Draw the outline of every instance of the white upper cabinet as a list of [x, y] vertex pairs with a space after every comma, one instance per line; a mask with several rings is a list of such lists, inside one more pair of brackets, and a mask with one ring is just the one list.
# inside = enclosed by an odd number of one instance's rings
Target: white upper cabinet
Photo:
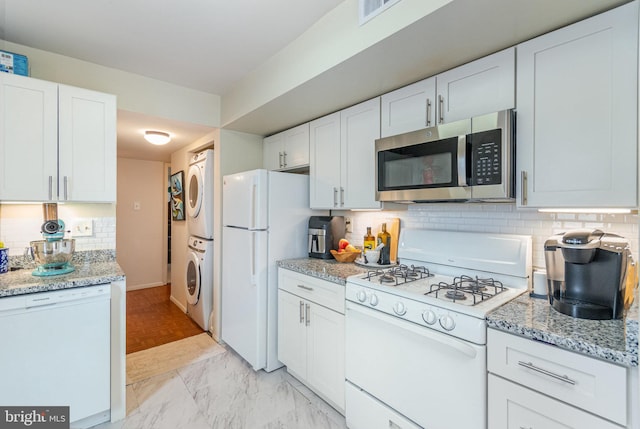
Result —
[[310, 129], [310, 148], [311, 152], [310, 175], [310, 204], [312, 208], [321, 209], [378, 209], [382, 206], [375, 199], [375, 140], [380, 136], [380, 98], [375, 98], [311, 122]]
[[453, 69], [386, 94], [381, 96], [381, 136], [385, 137], [413, 131], [432, 126], [515, 107], [515, 48], [510, 48]]
[[263, 164], [265, 169], [274, 170], [285, 171], [309, 166], [309, 123], [307, 123], [267, 137], [263, 141]]
[[112, 95], [64, 85], [60, 85], [58, 94], [59, 114], [59, 200], [64, 201], [99, 202], [116, 202], [117, 169], [116, 160], [117, 156], [116, 145], [116, 98]]
[[509, 48], [437, 75], [437, 97], [438, 111], [437, 122], [442, 123], [455, 121], [515, 107], [515, 48]]
[[116, 198], [116, 107], [115, 96], [11, 74], [0, 73], [0, 151], [2, 167], [0, 174], [0, 201], [53, 201], [114, 202]]
[[637, 175], [638, 157], [637, 153], [638, 2], [628, 4], [526, 42], [517, 47], [517, 131], [518, 205], [534, 207], [637, 207]]
[[436, 105], [435, 101], [436, 87], [436, 78], [432, 77], [401, 88], [381, 96], [381, 138], [417, 130], [435, 125], [435, 117]]

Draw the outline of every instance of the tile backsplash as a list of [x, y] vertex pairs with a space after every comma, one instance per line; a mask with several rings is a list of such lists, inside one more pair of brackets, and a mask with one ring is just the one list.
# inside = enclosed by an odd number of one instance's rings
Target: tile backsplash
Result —
[[[58, 217], [64, 221], [68, 231], [72, 226], [79, 219], [92, 221], [93, 231], [91, 236], [76, 237], [76, 251], [95, 250], [116, 250], [116, 224], [115, 205], [109, 204], [58, 204]], [[0, 239], [9, 249], [9, 255], [13, 256], [22, 255], [30, 241], [43, 239], [40, 231], [43, 221], [42, 204], [1, 204], [0, 209]], [[71, 234], [66, 234], [64, 238], [71, 238]]]
[[596, 229], [620, 235], [628, 239], [635, 259], [638, 260], [639, 239], [638, 214], [608, 214], [542, 213], [532, 209], [519, 209], [513, 204], [442, 203], [444, 204], [419, 204], [409, 205], [407, 210], [376, 212], [351, 212], [339, 213], [352, 218], [353, 232], [346, 236], [355, 245], [361, 246], [367, 226], [371, 226], [374, 236], [380, 229], [381, 225], [386, 219], [397, 217], [401, 219], [401, 228], [413, 228], [531, 235], [533, 242], [533, 267], [545, 269], [544, 254], [544, 243], [549, 236], [572, 229], [585, 228]]

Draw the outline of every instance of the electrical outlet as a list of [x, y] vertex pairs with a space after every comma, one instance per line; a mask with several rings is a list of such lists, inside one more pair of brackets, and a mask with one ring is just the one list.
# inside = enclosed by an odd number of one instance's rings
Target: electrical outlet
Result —
[[90, 219], [77, 219], [73, 224], [71, 231], [71, 235], [74, 237], [82, 237], [93, 236], [93, 221]]
[[353, 231], [352, 217], [345, 217], [345, 232], [348, 233], [352, 233]]

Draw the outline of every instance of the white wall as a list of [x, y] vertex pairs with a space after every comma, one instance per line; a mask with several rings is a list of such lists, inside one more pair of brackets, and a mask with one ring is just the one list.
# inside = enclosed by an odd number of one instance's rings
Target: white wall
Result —
[[[93, 235], [88, 237], [76, 237], [76, 251], [95, 250], [112, 250], [116, 248], [116, 213], [115, 204], [80, 204], [67, 203], [58, 205], [58, 217], [65, 222], [67, 229], [71, 229], [76, 220], [92, 220]], [[23, 254], [30, 241], [42, 239], [41, 228], [43, 221], [43, 215], [42, 204], [6, 204], [0, 204], [0, 239], [9, 249], [9, 254], [14, 256]], [[68, 233], [64, 238], [70, 238]]]
[[216, 127], [220, 125], [220, 97], [214, 94], [210, 94], [115, 69], [5, 41], [0, 40], [0, 48], [27, 56], [29, 61], [31, 77], [90, 89], [117, 95], [117, 108], [164, 118]]
[[221, 121], [223, 126], [286, 93], [354, 56], [430, 13], [451, 2], [451, 0], [403, 0], [362, 26], [358, 25], [358, 0], [345, 0], [322, 18], [295, 40], [248, 75], [231, 92], [224, 94]]
[[371, 226], [374, 236], [380, 229], [381, 223], [392, 217], [399, 217], [401, 221], [401, 228], [416, 228], [533, 235], [533, 267], [545, 269], [544, 254], [544, 242], [551, 235], [571, 229], [584, 228], [600, 229], [604, 231], [618, 234], [629, 239], [634, 257], [638, 259], [639, 241], [638, 214], [587, 214], [541, 213], [531, 209], [516, 209], [515, 204], [420, 204], [410, 205], [406, 211], [392, 212], [341, 212], [340, 215], [351, 216], [354, 224], [353, 232], [346, 237], [356, 245], [361, 246], [367, 226]]
[[[118, 184], [116, 216], [117, 222], [116, 244], [117, 248], [117, 261], [127, 275], [127, 290], [163, 285], [167, 266], [166, 243], [167, 238], [164, 227], [166, 211], [165, 207], [167, 187], [165, 179], [164, 162], [119, 158], [117, 178]], [[134, 208], [135, 203], [139, 203], [139, 209]]]

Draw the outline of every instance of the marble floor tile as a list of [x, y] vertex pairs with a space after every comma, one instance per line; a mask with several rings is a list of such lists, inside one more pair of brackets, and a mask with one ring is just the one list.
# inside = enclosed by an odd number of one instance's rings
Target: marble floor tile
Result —
[[122, 421], [100, 425], [96, 429], [308, 429], [346, 429], [345, 418], [298, 381], [287, 373], [285, 367], [270, 373], [254, 370], [232, 350], [226, 350], [207, 336], [209, 342], [193, 337], [185, 339], [181, 346], [192, 351], [172, 355], [176, 347], [169, 344], [157, 347], [154, 353], [135, 358], [131, 365], [127, 365], [127, 379], [132, 381], [127, 387], [127, 417]]
[[216, 343], [208, 334], [204, 333], [196, 336], [190, 337], [160, 346], [138, 352], [132, 353], [126, 356], [127, 373], [126, 380], [127, 385], [185, 366], [191, 363], [201, 361], [224, 352], [225, 348]]

